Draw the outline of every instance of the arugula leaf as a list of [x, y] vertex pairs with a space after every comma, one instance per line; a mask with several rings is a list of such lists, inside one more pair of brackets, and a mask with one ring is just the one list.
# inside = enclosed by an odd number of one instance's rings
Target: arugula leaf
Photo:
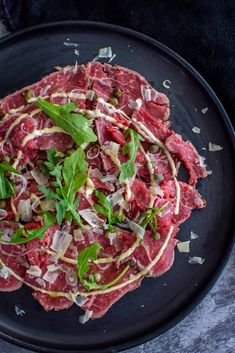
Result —
[[14, 196], [14, 186], [12, 181], [8, 179], [4, 172], [7, 172], [16, 174], [20, 174], [17, 170], [10, 165], [5, 162], [1, 162], [3, 163], [0, 163], [0, 199], [5, 199], [11, 197], [13, 194]]
[[98, 289], [105, 289], [110, 287], [120, 280], [126, 273], [128, 271], [129, 267], [128, 265], [114, 280], [107, 283], [103, 285], [99, 285], [96, 283], [94, 274], [90, 274], [87, 280], [84, 276], [89, 270], [89, 262], [97, 259], [97, 255], [100, 250], [102, 247], [100, 244], [95, 242], [81, 251], [77, 258], [77, 273], [78, 277], [83, 285], [88, 291]]
[[126, 162], [122, 164], [120, 168], [121, 172], [119, 178], [119, 182], [122, 183], [128, 178], [131, 178], [134, 174], [135, 173], [134, 164], [136, 157], [136, 156], [138, 149], [138, 141], [144, 141], [144, 138], [137, 133], [137, 132], [130, 128], [128, 129], [127, 129], [125, 134], [126, 136], [130, 135], [130, 141], [126, 144], [123, 146], [122, 151], [123, 155], [127, 154], [129, 151], [129, 158]]
[[[73, 219], [82, 227], [82, 223], [80, 217], [77, 211], [80, 199], [78, 197], [75, 201], [76, 192], [82, 187], [85, 182], [87, 178], [87, 170], [88, 164], [85, 160], [85, 156], [84, 151], [80, 148], [79, 148], [70, 155], [71, 156], [64, 158], [64, 165], [58, 164], [54, 165], [52, 170], [49, 173], [49, 175], [54, 176], [55, 180], [50, 183], [53, 188], [55, 188], [55, 191], [48, 189], [43, 185], [39, 185], [38, 189], [43, 193], [47, 200], [55, 199], [59, 201], [56, 204], [56, 217], [58, 224], [61, 224], [64, 217], [69, 223]], [[49, 158], [53, 157], [55, 155], [50, 155]], [[54, 159], [53, 163], [56, 161]]]
[[0, 162], [0, 169], [4, 170], [2, 171], [7, 171], [12, 173], [20, 175], [18, 174], [20, 174], [17, 170], [7, 163], [6, 162], [2, 162], [1, 164]]
[[76, 191], [80, 189], [84, 184], [87, 179], [87, 175], [86, 171], [88, 167], [88, 163], [85, 160], [85, 155], [84, 151], [80, 148], [79, 148], [68, 157], [64, 160], [63, 173], [64, 182], [64, 186], [63, 189], [67, 199], [71, 202], [73, 202]]
[[113, 224], [122, 220], [122, 216], [121, 215], [115, 216], [117, 215], [114, 215], [111, 201], [109, 200], [108, 199], [101, 191], [97, 190], [96, 193], [96, 195], [99, 201], [99, 204], [95, 204], [94, 207], [96, 210], [107, 218], [109, 226], [109, 230], [112, 231], [113, 231]]
[[39, 185], [37, 186], [39, 190], [43, 193], [46, 199], [47, 200], [56, 199], [60, 199], [59, 195], [51, 190], [52, 189], [48, 189], [43, 185]]
[[129, 268], [129, 266], [126, 266], [122, 272], [113, 280], [109, 282], [102, 285], [97, 284], [95, 280], [95, 277], [92, 273], [89, 277], [89, 280], [83, 279], [82, 282], [84, 286], [88, 291], [100, 289], [105, 289], [110, 287], [117, 283], [127, 272]]
[[53, 170], [57, 163], [59, 163], [60, 159], [63, 154], [57, 151], [53, 148], [47, 150], [47, 160], [49, 160], [43, 163], [40, 163], [39, 167], [41, 171], [44, 176], [49, 176], [50, 172], [51, 171]]
[[79, 279], [82, 280], [84, 275], [89, 271], [89, 264], [88, 266], [89, 261], [93, 261], [97, 259], [97, 255], [100, 250], [102, 247], [99, 243], [95, 242], [81, 251], [77, 258], [77, 267], [78, 265], [77, 274]]
[[162, 208], [148, 208], [146, 212], [145, 212], [142, 214], [146, 217], [145, 218], [141, 224], [141, 225], [145, 230], [148, 225], [154, 233], [153, 234], [154, 239], [158, 239], [160, 238], [157, 232], [158, 227], [157, 220], [157, 215], [164, 209]]
[[14, 232], [10, 241], [5, 243], [14, 244], [23, 244], [37, 238], [41, 240], [43, 239], [44, 235], [48, 228], [54, 225], [55, 221], [55, 217], [51, 214], [45, 211], [44, 216], [44, 222], [43, 227], [25, 231], [24, 227], [21, 227]]
[[58, 106], [45, 100], [41, 98], [37, 98], [39, 99], [35, 102], [36, 106], [43, 110], [46, 114], [52, 118], [56, 125], [60, 127], [69, 134], [78, 145], [85, 143], [95, 142], [97, 139], [97, 137], [90, 126], [92, 122], [84, 117], [82, 114], [71, 113], [71, 111], [74, 111], [77, 107], [76, 103], [69, 103], [62, 105]]

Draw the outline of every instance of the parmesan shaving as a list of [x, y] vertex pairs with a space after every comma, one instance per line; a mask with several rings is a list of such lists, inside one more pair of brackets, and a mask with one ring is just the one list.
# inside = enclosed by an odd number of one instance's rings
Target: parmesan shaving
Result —
[[214, 144], [214, 143], [209, 142], [208, 148], [210, 152], [216, 152], [221, 150], [224, 148], [222, 146]]
[[82, 324], [86, 323], [86, 322], [92, 317], [93, 311], [86, 310], [84, 315], [81, 315], [79, 318], [79, 322]]
[[41, 277], [42, 271], [40, 267], [35, 265], [34, 266], [30, 266], [27, 270], [27, 272], [26, 270], [27, 274], [33, 277]]
[[203, 257], [199, 257], [193, 256], [195, 257], [190, 257], [188, 262], [191, 264], [200, 264], [200, 265], [204, 263], [205, 259], [201, 258]]
[[80, 45], [78, 43], [68, 42], [63, 42], [63, 45], [69, 47], [77, 47]]
[[183, 242], [178, 242], [177, 245], [178, 250], [181, 254], [183, 252], [188, 253], [190, 251], [189, 247], [190, 241], [187, 241]]
[[95, 58], [91, 61], [96, 61], [100, 59], [101, 58], [109, 58], [111, 59], [113, 55], [112, 52], [112, 48], [110, 47], [106, 47], [104, 48], [100, 48], [99, 51], [98, 55], [94, 57]]
[[208, 110], [208, 107], [203, 108], [201, 111], [203, 114], [206, 114]]
[[104, 223], [104, 220], [103, 220], [97, 216], [98, 215], [91, 210], [93, 209], [84, 209], [78, 212], [83, 219], [92, 227], [97, 228], [102, 227]]
[[192, 128], [192, 131], [197, 134], [200, 134], [201, 129], [195, 126], [195, 127]]
[[54, 234], [53, 240], [51, 245], [50, 248], [56, 252], [58, 258], [64, 255], [68, 248], [72, 240], [72, 235], [68, 233], [57, 230], [56, 230]]
[[200, 236], [198, 235], [192, 231], [190, 231], [190, 237], [192, 240], [197, 238]]

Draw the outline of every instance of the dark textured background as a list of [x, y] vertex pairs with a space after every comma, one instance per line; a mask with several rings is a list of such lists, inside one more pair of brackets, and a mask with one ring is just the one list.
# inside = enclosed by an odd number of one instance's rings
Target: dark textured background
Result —
[[177, 52], [197, 69], [208, 82], [219, 97], [232, 120], [235, 109], [235, 86], [234, 82], [235, 72], [235, 0], [133, 0], [101, 0], [97, 1], [87, 0], [83, 1], [73, 0], [0, 0], [2, 17], [7, 28], [11, 31], [44, 22], [69, 19], [103, 21], [128, 27], [148, 35], [158, 40]]

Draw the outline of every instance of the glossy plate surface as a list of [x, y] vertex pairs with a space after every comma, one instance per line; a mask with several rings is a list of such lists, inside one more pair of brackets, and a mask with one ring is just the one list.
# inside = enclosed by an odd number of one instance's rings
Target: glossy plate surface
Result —
[[[102, 319], [91, 321], [84, 325], [80, 324], [78, 319], [81, 312], [76, 306], [61, 312], [45, 312], [31, 296], [31, 291], [25, 287], [18, 291], [10, 293], [0, 293], [0, 335], [4, 338], [23, 346], [43, 352], [94, 352], [109, 352], [130, 347], [158, 335], [177, 322], [192, 309], [209, 289], [213, 283], [224, 263], [232, 243], [234, 211], [234, 157], [233, 132], [228, 119], [219, 101], [206, 83], [192, 67], [174, 53], [159, 43], [145, 36], [127, 29], [99, 23], [82, 22], [66, 22], [44, 25], [22, 31], [0, 40], [0, 67], [1, 73], [0, 98], [41, 78], [54, 70], [54, 66], [72, 64], [76, 61], [80, 64], [92, 60], [100, 48], [110, 46], [117, 56], [112, 63], [122, 65], [139, 72], [160, 91], [169, 95], [171, 106], [171, 118], [173, 128], [196, 146], [200, 154], [206, 157], [207, 169], [212, 171], [212, 175], [198, 184], [198, 188], [207, 201], [207, 207], [199, 211], [194, 211], [190, 219], [182, 226], [177, 238], [188, 241], [191, 229], [200, 236], [192, 241], [190, 254], [180, 254], [175, 250], [175, 261], [172, 269], [159, 279], [145, 279], [141, 287], [123, 297]], [[206, 259], [203, 265], [189, 265], [188, 260], [189, 256], [200, 256]], [[208, 148], [209, 141], [223, 146], [223, 151], [213, 153], [201, 149]], [[79, 56], [74, 54], [74, 47], [64, 45], [69, 37], [71, 42], [78, 43]], [[15, 304], [20, 304], [26, 313], [23, 317], [15, 315]], [[166, 79], [171, 82], [170, 89], [165, 89], [162, 83]], [[195, 134], [191, 131], [194, 126], [201, 128], [201, 134]], [[205, 115], [200, 111], [206, 106], [208, 110]]]

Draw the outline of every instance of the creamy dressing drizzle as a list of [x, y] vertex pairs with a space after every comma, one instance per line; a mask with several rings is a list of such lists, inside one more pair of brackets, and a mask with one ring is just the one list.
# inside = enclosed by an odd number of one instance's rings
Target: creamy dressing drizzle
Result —
[[50, 295], [52, 297], [65, 297], [74, 302], [76, 296], [80, 295], [86, 297], [94, 295], [99, 295], [109, 293], [116, 290], [120, 289], [140, 279], [146, 275], [156, 264], [160, 259], [164, 251], [165, 250], [170, 239], [174, 228], [175, 227], [171, 226], [161, 247], [158, 253], [154, 259], [141, 271], [135, 275], [133, 275], [130, 279], [112, 287], [106, 289], [87, 292], [65, 292], [47, 291], [39, 287], [33, 285], [24, 280], [25, 279], [21, 277], [8, 267], [4, 263], [0, 258], [0, 264], [8, 269], [10, 274], [20, 281], [24, 283], [33, 289], [42, 293]]
[[17, 157], [14, 161], [12, 165], [12, 167], [16, 169], [18, 164], [22, 158], [23, 156], [23, 154], [21, 150], [20, 149], [17, 153]]
[[25, 107], [25, 105], [21, 105], [21, 106], [15, 109], [10, 109], [8, 112], [8, 114], [12, 114], [11, 115], [23, 110]]
[[9, 136], [12, 131], [21, 121], [23, 119], [29, 115], [27, 114], [20, 114], [22, 115], [18, 116], [10, 126], [6, 132], [4, 139], [0, 142], [0, 146], [4, 147], [3, 146], [6, 142]]
[[23, 139], [22, 143], [22, 147], [24, 147], [27, 143], [30, 140], [34, 139], [36, 137], [42, 136], [44, 134], [48, 134], [60, 132], [59, 133], [69, 134], [62, 129], [56, 126], [53, 126], [55, 127], [40, 129], [42, 130], [35, 130], [31, 133], [30, 133]]
[[102, 104], [103, 106], [107, 108], [108, 112], [109, 113], [113, 114], [114, 113], [118, 113], [124, 117], [125, 117], [127, 121], [130, 121], [130, 117], [121, 109], [116, 109], [114, 105], [111, 104], [106, 102], [103, 98], [98, 98], [98, 102]]
[[[154, 267], [161, 257], [169, 241], [174, 228], [171, 226], [161, 247], [158, 253], [151, 263], [137, 274], [132, 276], [129, 280], [123, 282], [118, 285], [103, 290], [99, 290], [88, 292], [69, 292], [67, 293], [63, 292], [47, 291], [39, 287], [34, 286], [26, 281], [9, 268], [8, 267], [10, 274], [33, 289], [42, 293], [48, 294], [52, 297], [57, 297], [62, 296], [74, 301], [77, 295], [88, 297], [89, 296], [108, 293], [121, 288], [143, 277]], [[140, 122], [133, 118], [132, 122], [140, 127], [153, 143], [155, 143], [162, 148], [168, 160], [171, 167], [176, 189], [176, 201], [174, 213], [178, 214], [179, 210], [180, 194], [180, 187], [176, 177], [177, 177], [177, 171], [173, 160], [169, 151], [163, 143], [159, 140]], [[140, 244], [141, 239], [138, 235], [132, 246], [120, 255], [115, 258], [101, 258], [94, 261], [97, 264], [117, 262], [119, 263], [131, 255]], [[99, 109], [93, 110], [76, 109], [76, 111], [90, 115], [93, 118], [99, 117], [108, 121], [125, 130], [129, 128], [128, 127], [116, 121], [116, 119], [106, 114], [102, 113]], [[24, 138], [21, 146], [25, 146], [28, 141], [44, 134], [59, 132], [66, 133], [65, 131], [56, 126], [51, 128], [45, 128], [41, 130], [35, 130]], [[98, 102], [102, 103], [107, 109], [109, 113], [118, 113], [128, 120], [130, 121], [130, 118], [121, 109], [117, 109], [112, 105], [106, 102], [102, 98], [98, 98]], [[139, 146], [145, 157], [150, 174], [151, 184], [151, 188], [152, 190], [155, 184], [154, 175], [154, 169], [151, 161], [141, 144]], [[73, 92], [67, 93], [58, 92], [51, 95], [51, 97], [58, 97], [79, 98], [84, 99], [89, 98], [83, 93], [77, 93]], [[2, 144], [6, 141], [11, 131], [27, 114], [22, 114], [16, 119], [7, 131], [4, 140], [0, 143]], [[78, 261], [61, 255], [60, 259], [65, 262], [76, 265]], [[16, 167], [22, 157], [22, 153], [20, 150], [12, 167]], [[127, 200], [129, 200], [131, 195], [130, 187], [128, 183], [126, 183], [126, 190]], [[151, 193], [149, 208], [153, 207], [154, 200], [155, 196]], [[25, 106], [18, 107], [20, 108], [10, 110], [9, 113], [12, 114], [23, 109]], [[40, 109], [36, 109], [28, 114], [32, 116], [42, 111]], [[43, 249], [49, 254], [53, 256], [58, 254], [48, 249]], [[14, 205], [11, 199], [12, 209], [17, 218], [18, 216]], [[0, 260], [0, 264], [7, 267], [1, 259]], [[32, 102], [39, 98], [32, 98]], [[49, 98], [47, 96], [40, 98]], [[119, 163], [115, 165], [120, 167]]]
[[172, 170], [172, 173], [175, 185], [176, 197], [176, 202], [175, 206], [174, 213], [176, 216], [179, 212], [180, 196], [180, 187], [177, 178], [177, 170], [175, 166], [174, 160], [173, 160], [169, 151], [165, 145], [152, 134], [152, 132], [147, 129], [145, 125], [133, 118], [132, 120], [135, 124], [135, 125], [139, 126], [150, 139], [153, 143], [157, 144], [164, 152], [168, 160]]

